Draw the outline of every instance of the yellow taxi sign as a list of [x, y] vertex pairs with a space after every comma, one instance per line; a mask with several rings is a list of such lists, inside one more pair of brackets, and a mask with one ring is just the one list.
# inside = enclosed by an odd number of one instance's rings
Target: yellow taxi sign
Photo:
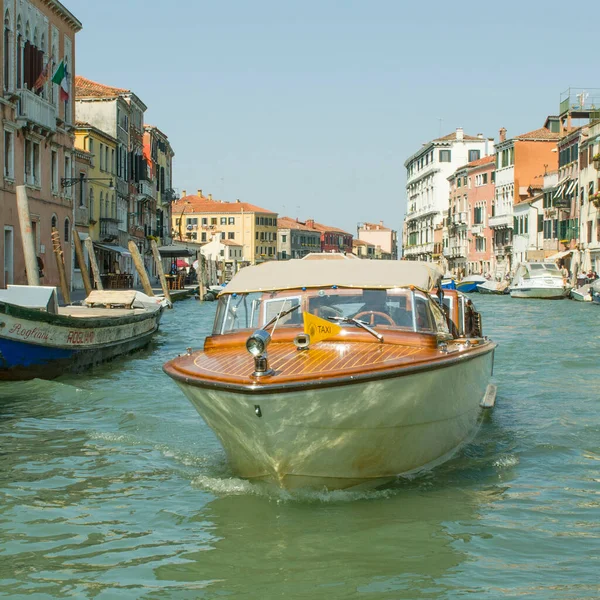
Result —
[[315, 343], [333, 337], [342, 331], [342, 327], [336, 324], [307, 312], [303, 312], [304, 328], [304, 332], [310, 336], [310, 342]]

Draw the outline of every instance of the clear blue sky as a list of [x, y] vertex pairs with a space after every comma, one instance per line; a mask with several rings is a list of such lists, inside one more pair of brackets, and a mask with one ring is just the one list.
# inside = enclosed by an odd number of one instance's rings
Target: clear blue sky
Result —
[[189, 193], [199, 188], [219, 199], [247, 201], [301, 219], [311, 218], [355, 232], [357, 221], [383, 221], [400, 230], [405, 207], [403, 161], [423, 143], [439, 135], [449, 133], [461, 125], [466, 133], [497, 137], [498, 128], [505, 125], [510, 136], [542, 126], [546, 115], [557, 113], [560, 93], [570, 86], [598, 86], [598, 30], [584, 9], [573, 15], [565, 3], [538, 0], [493, 2], [406, 2], [402, 0], [260, 0], [252, 1], [156, 0], [62, 0], [84, 25], [77, 38], [77, 73], [103, 83], [131, 89], [149, 106], [145, 121], [161, 128], [169, 137], [176, 152], [174, 186]]

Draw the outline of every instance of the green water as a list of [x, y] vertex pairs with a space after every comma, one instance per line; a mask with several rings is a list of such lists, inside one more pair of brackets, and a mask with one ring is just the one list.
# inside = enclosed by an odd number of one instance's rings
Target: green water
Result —
[[600, 307], [568, 301], [537, 301], [483, 296], [474, 298], [483, 314], [486, 333], [501, 343], [496, 353], [495, 380], [499, 387], [498, 403], [473, 442], [450, 461], [435, 470], [379, 491], [293, 494], [251, 485], [232, 476], [218, 442], [160, 366], [188, 346], [199, 347], [212, 322], [214, 305], [187, 300], [165, 315], [162, 331], [151, 348], [119, 364], [109, 364], [84, 377], [65, 377], [59, 381], [0, 385], [0, 596], [11, 598], [179, 599], [254, 598], [384, 598], [600, 598], [600, 432], [599, 405]]

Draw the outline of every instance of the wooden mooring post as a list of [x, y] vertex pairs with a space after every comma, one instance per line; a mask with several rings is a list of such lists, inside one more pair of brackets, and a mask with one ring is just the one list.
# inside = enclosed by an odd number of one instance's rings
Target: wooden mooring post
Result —
[[198, 252], [197, 255], [198, 266], [197, 273], [198, 287], [199, 299], [203, 302], [205, 295], [205, 273], [204, 258], [202, 252]]
[[155, 296], [151, 286], [147, 272], [137, 246], [133, 241], [134, 240], [129, 240], [128, 246], [130, 253], [131, 251], [133, 261], [136, 269], [140, 277], [144, 291], [148, 296]]
[[84, 243], [87, 249], [94, 280], [97, 290], [103, 291], [103, 285], [101, 279], [98, 265], [93, 245], [92, 239], [88, 237], [85, 239]]
[[35, 242], [33, 235], [31, 219], [26, 188], [25, 186], [16, 186], [16, 196], [18, 213], [25, 264], [28, 285], [33, 286], [40, 286], [38, 265], [36, 253]]
[[68, 305], [71, 304], [70, 294], [66, 274], [64, 258], [64, 254], [61, 246], [60, 235], [57, 229], [53, 227], [51, 231], [51, 238], [59, 276], [61, 290], [64, 302]]
[[74, 227], [72, 231], [75, 252], [81, 273], [83, 284], [85, 289], [86, 297], [91, 293], [92, 287], [83, 249], [78, 231]]
[[151, 242], [151, 248], [154, 259], [159, 276], [160, 281], [163, 292], [165, 298], [169, 303], [172, 307], [172, 302], [168, 286], [163, 267], [161, 258], [156, 241], [153, 239]]

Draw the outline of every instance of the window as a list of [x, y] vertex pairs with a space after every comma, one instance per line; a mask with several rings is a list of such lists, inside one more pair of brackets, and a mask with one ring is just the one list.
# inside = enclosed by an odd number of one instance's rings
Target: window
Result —
[[51, 150], [51, 190], [54, 194], [58, 192], [58, 152], [55, 150]]
[[227, 223], [227, 218], [225, 217], [221, 217], [220, 220], [220, 225], [226, 225]]
[[201, 240], [202, 242], [206, 242], [207, 240], [207, 234], [206, 232], [202, 232], [201, 235]]
[[40, 144], [37, 142], [33, 142], [32, 148], [33, 152], [32, 160], [33, 170], [33, 181], [34, 185], [41, 187], [41, 176], [40, 153]]
[[481, 154], [480, 150], [469, 150], [468, 158], [468, 162], [472, 162], [480, 159], [480, 154]]
[[235, 232], [228, 232], [227, 237], [230, 240], [234, 240], [235, 238]]
[[202, 218], [201, 222], [203, 226], [207, 226], [208, 224], [208, 219], [206, 218]]
[[[72, 177], [71, 168], [71, 158], [69, 155], [65, 155], [64, 162], [64, 177], [66, 178], [70, 178]], [[65, 190], [65, 196], [70, 198], [71, 194], [71, 187], [66, 187]]]
[[234, 225], [235, 223], [235, 217], [229, 217], [228, 220], [228, 224], [230, 225]]
[[486, 185], [488, 181], [488, 175], [487, 173], [483, 173], [482, 176], [482, 180], [481, 178], [482, 185]]
[[85, 174], [84, 172], [80, 172], [80, 176], [78, 188], [79, 198], [79, 206], [83, 208], [84, 206], [85, 208], [85, 196], [86, 186], [84, 176], [85, 178]]
[[286, 243], [287, 241], [287, 235], [282, 233], [281, 238], [282, 243]]
[[221, 232], [220, 235], [220, 239], [225, 239], [226, 235], [226, 233], [225, 232]]
[[70, 238], [70, 222], [68, 218], [66, 218], [64, 224], [64, 241], [69, 244]]
[[51, 227], [52, 229], [56, 229], [57, 227], [57, 216], [54, 214], [51, 219]]
[[14, 135], [12, 131], [6, 130], [4, 132], [4, 177], [10, 179], [14, 179]]
[[104, 145], [100, 143], [99, 147], [100, 159], [100, 170], [103, 171], [105, 170], [105, 166], [104, 157], [105, 159], [104, 150]]
[[10, 87], [10, 79], [11, 63], [10, 59], [11, 55], [10, 40], [11, 42], [10, 15], [7, 9], [5, 14], [4, 23], [3, 49], [4, 63], [3, 67], [4, 79], [3, 86], [4, 84], [4, 90], [8, 90]]
[[94, 196], [94, 191], [92, 187], [90, 185], [89, 198], [89, 220], [92, 221], [96, 221], [95, 217]]
[[217, 225], [217, 218], [215, 217], [216, 218], [211, 218], [211, 225]]
[[440, 150], [439, 153], [439, 162], [451, 162], [451, 151], [449, 150]]

